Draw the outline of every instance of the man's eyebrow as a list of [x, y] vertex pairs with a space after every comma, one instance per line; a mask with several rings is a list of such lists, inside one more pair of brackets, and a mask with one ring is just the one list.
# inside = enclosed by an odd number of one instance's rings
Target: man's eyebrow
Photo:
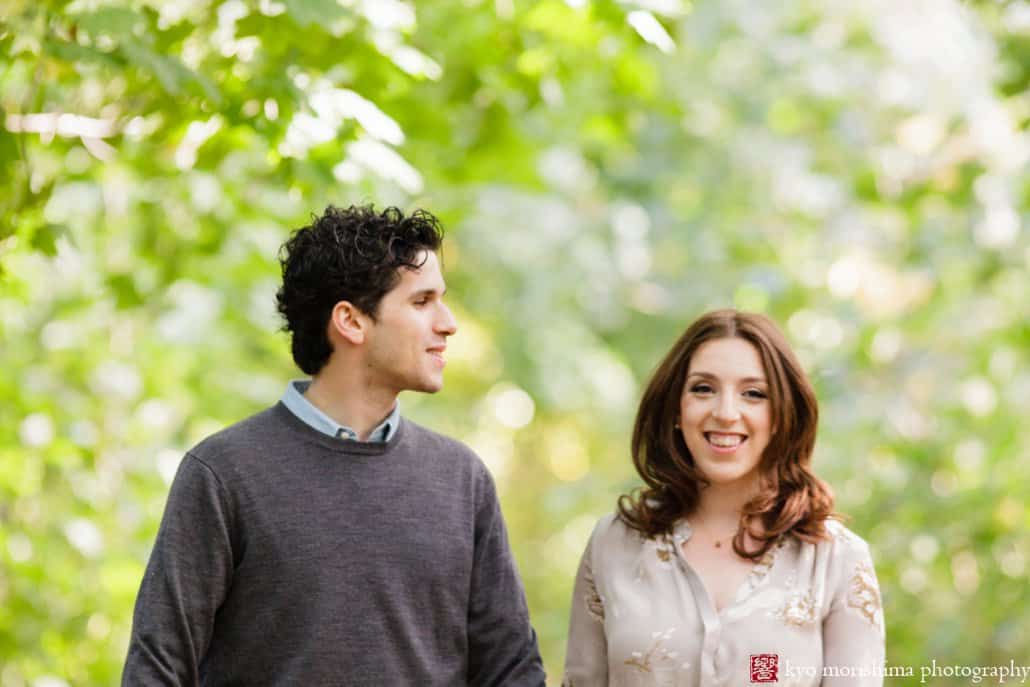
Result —
[[[698, 377], [715, 380], [718, 379], [717, 375], [704, 371], [697, 371], [689, 373], [688, 377]], [[767, 383], [767, 379], [764, 377], [747, 376], [736, 381], [743, 383]]]
[[441, 296], [441, 297], [447, 293], [447, 289], [446, 287], [441, 291], [436, 290], [438, 289], [432, 288], [427, 288], [421, 289], [415, 292], [411, 296], [411, 298], [418, 298], [428, 296], [437, 295]]

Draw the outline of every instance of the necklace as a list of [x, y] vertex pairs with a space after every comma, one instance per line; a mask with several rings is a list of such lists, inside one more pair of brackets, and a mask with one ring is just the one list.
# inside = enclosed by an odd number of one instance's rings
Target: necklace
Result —
[[722, 548], [723, 542], [726, 541], [731, 541], [736, 534], [737, 530], [736, 530], [731, 534], [717, 538], [713, 537], [709, 529], [701, 524], [702, 523], [699, 519], [696, 523], [698, 527], [705, 535], [708, 539], [712, 540], [715, 548]]

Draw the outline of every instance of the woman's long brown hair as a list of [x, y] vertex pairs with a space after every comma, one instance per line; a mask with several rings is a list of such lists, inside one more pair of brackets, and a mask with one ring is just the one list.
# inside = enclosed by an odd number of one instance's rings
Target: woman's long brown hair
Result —
[[[619, 515], [626, 525], [650, 538], [671, 531], [676, 521], [695, 513], [701, 490], [707, 483], [693, 459], [676, 424], [680, 413], [680, 402], [690, 361], [699, 346], [714, 339], [739, 338], [750, 342], [758, 352], [768, 381], [772, 423], [771, 438], [759, 462], [760, 492], [744, 506], [733, 547], [737, 555], [758, 561], [781, 536], [790, 533], [809, 543], [826, 537], [825, 520], [834, 515], [832, 490], [810, 470], [818, 419], [816, 396], [800, 364], [777, 326], [764, 315], [721, 309], [703, 315], [686, 330], [656, 369], [640, 401], [632, 438], [632, 461], [646, 486], [620, 497], [618, 504]], [[760, 544], [755, 550], [745, 549], [745, 532]]]

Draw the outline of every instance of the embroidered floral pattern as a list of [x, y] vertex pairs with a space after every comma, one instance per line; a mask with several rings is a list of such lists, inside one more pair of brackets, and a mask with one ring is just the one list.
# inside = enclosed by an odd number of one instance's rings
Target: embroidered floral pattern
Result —
[[[675, 632], [676, 627], [670, 627], [664, 631], [652, 632], [651, 637], [653, 641], [650, 647], [645, 651], [635, 651], [631, 653], [631, 657], [623, 663], [642, 673], [650, 673], [656, 668], [658, 663], [667, 664], [675, 663], [679, 656], [679, 652], [669, 650], [665, 645]], [[687, 668], [689, 664], [684, 663], [682, 667]]]
[[668, 535], [662, 535], [655, 539], [655, 551], [659, 561], [664, 564], [671, 564], [675, 555], [675, 544]]
[[784, 604], [773, 615], [788, 626], [801, 627], [815, 623], [818, 616], [816, 599], [811, 592], [805, 592], [795, 591], [788, 596]]
[[857, 610], [873, 627], [879, 627], [881, 623], [882, 611], [882, 604], [873, 569], [867, 561], [861, 561], [856, 567], [855, 571], [851, 578], [847, 600], [848, 607]]
[[585, 573], [585, 581], [587, 588], [587, 592], [584, 597], [584, 600], [588, 613], [594, 620], [603, 624], [604, 620], [604, 606], [603, 599], [598, 592], [596, 586], [591, 570], [588, 567]]
[[756, 589], [767, 576], [772, 569], [774, 564], [777, 552], [785, 546], [785, 539], [781, 540], [769, 548], [763, 556], [753, 567], [741, 588], [737, 598], [739, 600], [745, 598], [750, 595], [752, 591]]

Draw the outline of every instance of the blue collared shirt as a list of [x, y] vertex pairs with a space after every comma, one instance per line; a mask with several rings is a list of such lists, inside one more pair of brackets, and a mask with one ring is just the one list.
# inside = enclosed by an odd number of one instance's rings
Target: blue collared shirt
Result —
[[[310, 385], [310, 380], [291, 380], [280, 401], [299, 419], [316, 430], [327, 435], [347, 440], [358, 441], [358, 435], [353, 429], [339, 424], [320, 410], [303, 395]], [[400, 413], [398, 401], [383, 422], [373, 429], [369, 436], [369, 442], [387, 442], [393, 437], [399, 425]]]

